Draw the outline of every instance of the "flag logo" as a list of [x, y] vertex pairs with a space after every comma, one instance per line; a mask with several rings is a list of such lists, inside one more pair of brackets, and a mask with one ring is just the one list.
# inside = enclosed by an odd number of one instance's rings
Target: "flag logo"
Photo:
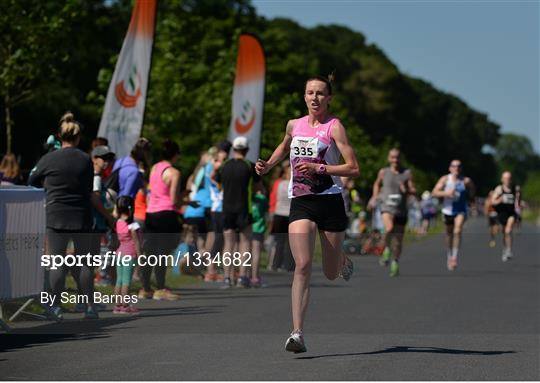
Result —
[[136, 106], [138, 100], [142, 93], [140, 85], [141, 81], [140, 75], [138, 74], [136, 66], [133, 67], [128, 80], [128, 90], [126, 90], [123, 80], [116, 84], [115, 89], [115, 95], [118, 102], [123, 106], [127, 108], [132, 108]]
[[244, 134], [250, 130], [255, 123], [256, 117], [255, 108], [251, 105], [249, 101], [246, 101], [243, 105], [240, 115], [236, 117], [235, 122], [235, 127], [236, 131], [240, 134]]

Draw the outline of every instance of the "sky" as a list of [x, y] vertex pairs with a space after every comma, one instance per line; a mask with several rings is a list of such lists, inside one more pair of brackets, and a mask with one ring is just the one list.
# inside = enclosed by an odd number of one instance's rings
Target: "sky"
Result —
[[529, 1], [444, 1], [440, 0], [392, 1], [381, 0], [375, 1], [349, 0], [319, 1], [253, 0], [257, 13], [268, 18], [287, 17], [307, 27], [323, 24], [340, 24], [364, 34], [368, 43], [374, 43], [406, 74], [429, 81], [439, 89], [458, 96], [474, 109], [488, 114], [489, 118], [500, 125], [503, 133], [515, 133], [527, 136], [531, 141], [536, 152], [540, 154], [540, 30], [539, 21], [540, 11], [539, 0]]

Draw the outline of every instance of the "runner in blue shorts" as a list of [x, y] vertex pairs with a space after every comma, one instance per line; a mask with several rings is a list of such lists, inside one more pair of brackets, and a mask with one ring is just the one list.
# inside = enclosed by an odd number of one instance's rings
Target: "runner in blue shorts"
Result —
[[468, 211], [468, 202], [474, 198], [475, 188], [471, 179], [462, 175], [462, 165], [460, 160], [455, 159], [451, 161], [449, 168], [449, 174], [441, 177], [435, 186], [432, 192], [433, 197], [439, 198], [443, 198], [443, 206], [442, 210], [446, 227], [447, 247], [447, 267], [449, 271], [453, 271], [457, 266], [457, 261], [461, 240], [463, 226], [466, 220]]

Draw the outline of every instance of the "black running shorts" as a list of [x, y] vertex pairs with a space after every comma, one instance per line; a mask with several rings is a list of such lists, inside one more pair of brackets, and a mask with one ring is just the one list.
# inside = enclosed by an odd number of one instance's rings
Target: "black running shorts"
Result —
[[251, 214], [247, 213], [237, 213], [223, 212], [223, 230], [230, 230], [243, 231], [252, 224], [252, 218]]
[[297, 220], [306, 219], [315, 222], [319, 230], [331, 232], [340, 232], [345, 231], [348, 225], [348, 219], [345, 212], [344, 202], [341, 194], [328, 194], [324, 195], [308, 195], [292, 198], [289, 219], [289, 223]]
[[515, 212], [499, 212], [498, 215], [498, 221], [501, 225], [505, 227], [509, 218], [513, 216], [515, 220], [516, 214]]

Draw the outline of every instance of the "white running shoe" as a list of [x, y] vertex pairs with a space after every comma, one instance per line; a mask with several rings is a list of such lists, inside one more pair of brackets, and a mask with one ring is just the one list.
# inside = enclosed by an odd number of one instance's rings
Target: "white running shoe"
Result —
[[286, 342], [285, 349], [290, 352], [297, 353], [302, 353], [307, 351], [304, 341], [302, 331], [298, 330], [294, 330], [289, 337]]
[[503, 251], [502, 257], [502, 261], [505, 262], [506, 262], [512, 259], [513, 256], [510, 249], [506, 249], [506, 247]]

